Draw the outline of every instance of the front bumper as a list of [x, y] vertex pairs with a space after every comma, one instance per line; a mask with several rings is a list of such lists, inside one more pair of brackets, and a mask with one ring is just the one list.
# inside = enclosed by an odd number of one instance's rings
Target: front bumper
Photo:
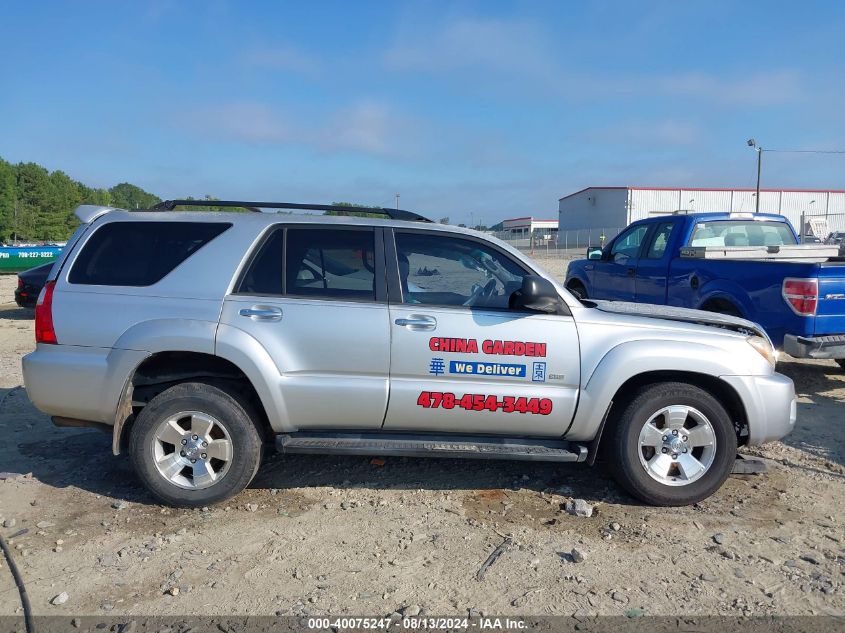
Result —
[[753, 446], [780, 439], [790, 433], [794, 428], [796, 422], [797, 406], [793, 381], [779, 372], [764, 376], [722, 376], [721, 379], [731, 385], [739, 395], [745, 408], [749, 430], [748, 445]]
[[784, 351], [795, 358], [832, 359], [845, 358], [845, 334], [809, 337], [787, 334], [784, 338]]

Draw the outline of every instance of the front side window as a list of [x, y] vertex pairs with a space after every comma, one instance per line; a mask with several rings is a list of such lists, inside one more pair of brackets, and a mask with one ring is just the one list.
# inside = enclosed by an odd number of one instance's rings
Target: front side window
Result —
[[404, 303], [502, 309], [507, 309], [510, 295], [522, 286], [522, 278], [529, 272], [499, 252], [475, 241], [444, 235], [396, 232], [397, 256]]
[[697, 224], [690, 239], [689, 246], [715, 246], [719, 247], [742, 246], [769, 246], [792, 245], [796, 244], [795, 237], [787, 224], [783, 222], [724, 220], [723, 221], [701, 222]]
[[99, 228], [86, 242], [71, 269], [68, 279], [71, 284], [143, 287], [157, 283], [194, 253], [232, 225], [228, 223], [127, 221], [108, 223]]
[[375, 275], [374, 230], [288, 228], [285, 257], [285, 294], [294, 296], [375, 301]]
[[647, 224], [629, 228], [629, 229], [621, 234], [619, 238], [615, 241], [611, 251], [611, 260], [618, 261], [637, 257], [644, 237], [648, 229]]

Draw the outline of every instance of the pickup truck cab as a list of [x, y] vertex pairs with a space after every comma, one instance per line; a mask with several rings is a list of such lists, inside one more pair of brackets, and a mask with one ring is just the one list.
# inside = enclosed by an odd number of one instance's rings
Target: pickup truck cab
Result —
[[[738, 444], [756, 445], [782, 437], [794, 427], [796, 411], [793, 382], [774, 371], [774, 350], [765, 333], [749, 321], [678, 308], [654, 313], [648, 306], [583, 303], [508, 245], [470, 230], [435, 224], [407, 211], [366, 209], [370, 217], [334, 217], [264, 213], [174, 212], [173, 206], [198, 204], [176, 200], [150, 212], [84, 207], [77, 212], [83, 222], [52, 269], [36, 306], [36, 350], [22, 359], [27, 396], [59, 426], [95, 426], [112, 433], [114, 455], [127, 455], [140, 479], [156, 497], [176, 506], [205, 506], [236, 494], [252, 480], [268, 445], [286, 453], [429, 456], [593, 463], [601, 448], [616, 479], [632, 494], [655, 505], [694, 503], [716, 491], [731, 471]], [[215, 201], [215, 205], [301, 209], [304, 205]], [[305, 205], [313, 209], [349, 211], [345, 206]]]
[[589, 259], [572, 261], [568, 268], [565, 285], [568, 289], [582, 298], [627, 301], [692, 308], [740, 317], [760, 324], [776, 346], [796, 357], [834, 358], [845, 368], [845, 262], [837, 246], [798, 245], [797, 235], [786, 218], [773, 214], [691, 213], [654, 217], [634, 222], [601, 250], [590, 249]]

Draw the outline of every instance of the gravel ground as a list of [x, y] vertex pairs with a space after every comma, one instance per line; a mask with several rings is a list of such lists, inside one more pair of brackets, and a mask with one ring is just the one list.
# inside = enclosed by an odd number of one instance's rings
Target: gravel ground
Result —
[[[187, 512], [159, 506], [140, 488], [124, 456], [111, 457], [109, 436], [93, 430], [57, 429], [31, 405], [22, 386], [19, 358], [33, 348], [32, 313], [7, 303], [0, 306], [0, 470], [24, 474], [0, 482], [0, 532], [8, 538], [23, 529], [29, 531], [10, 540], [37, 615], [292, 614], [389, 614], [395, 612], [464, 615], [471, 613], [540, 615], [845, 614], [845, 374], [831, 362], [782, 361], [778, 368], [795, 380], [800, 397], [798, 429], [784, 440], [749, 452], [768, 461], [768, 474], [731, 477], [716, 495], [692, 508], [666, 509], [644, 507], [620, 491], [599, 467], [426, 459], [388, 459], [380, 466], [363, 457], [270, 457], [249, 489], [225, 506]], [[17, 592], [5, 565], [0, 564], [0, 615], [20, 613]], [[507, 535], [514, 542], [478, 580], [478, 569]], [[590, 517], [574, 516], [561, 509], [572, 499], [582, 499], [593, 509]], [[11, 298], [14, 277], [0, 277], [0, 298]], [[559, 260], [542, 260], [541, 264], [559, 277], [566, 266]]]

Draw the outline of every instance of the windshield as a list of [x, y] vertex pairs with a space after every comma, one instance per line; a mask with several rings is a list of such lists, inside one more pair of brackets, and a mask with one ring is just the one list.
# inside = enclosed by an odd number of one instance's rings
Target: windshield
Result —
[[789, 226], [783, 222], [774, 222], [724, 220], [697, 223], [690, 240], [689, 246], [769, 246], [792, 245], [796, 244], [796, 240]]

